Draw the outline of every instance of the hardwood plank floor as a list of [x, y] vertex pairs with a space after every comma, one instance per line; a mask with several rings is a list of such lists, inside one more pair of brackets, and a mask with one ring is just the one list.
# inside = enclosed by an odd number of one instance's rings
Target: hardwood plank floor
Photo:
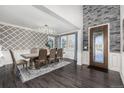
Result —
[[69, 65], [64, 67], [51, 72], [44, 75], [36, 78], [27, 82], [23, 83], [18, 79], [17, 79], [15, 83], [12, 73], [11, 75], [12, 66], [10, 65], [3, 67], [0, 68], [0, 87], [3, 88], [110, 88], [108, 87], [113, 88], [111, 87], [118, 88], [122, 88], [124, 87], [121, 80], [120, 76], [118, 72], [112, 71], [109, 70], [108, 73], [99, 71], [92, 69], [87, 68], [87, 66], [79, 66], [75, 65], [75, 62], [71, 62], [73, 63]]

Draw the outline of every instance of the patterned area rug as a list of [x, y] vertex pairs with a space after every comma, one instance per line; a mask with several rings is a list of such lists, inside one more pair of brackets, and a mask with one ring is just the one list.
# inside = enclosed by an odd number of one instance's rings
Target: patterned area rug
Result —
[[71, 63], [71, 62], [66, 61], [62, 61], [62, 62], [51, 63], [51, 64], [43, 66], [39, 69], [29, 69], [27, 70], [21, 66], [18, 66], [19, 72], [20, 70], [21, 78], [21, 79], [23, 83], [30, 80], [42, 75], [43, 75], [52, 71], [58, 69], [67, 65]]

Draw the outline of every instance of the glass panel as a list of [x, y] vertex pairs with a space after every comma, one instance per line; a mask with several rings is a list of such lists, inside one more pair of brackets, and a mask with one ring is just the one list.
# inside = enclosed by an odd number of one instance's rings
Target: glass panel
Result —
[[75, 34], [73, 34], [69, 35], [61, 36], [61, 48], [65, 49], [64, 50], [64, 57], [74, 59], [75, 53], [75, 44], [76, 40], [75, 42], [76, 39]]
[[68, 48], [70, 48], [74, 49], [75, 47], [75, 34], [71, 34], [73, 35], [68, 35]]
[[69, 35], [63, 36], [61, 38], [61, 48], [75, 48], [75, 34], [71, 34], [73, 35]]
[[61, 39], [61, 48], [66, 48], [67, 46], [67, 37], [66, 36], [62, 36]]
[[49, 48], [54, 48], [55, 46], [55, 37], [51, 36], [48, 36], [48, 42]]
[[104, 43], [103, 32], [94, 32], [93, 35], [93, 41], [94, 39], [93, 44], [93, 58], [94, 56], [93, 61], [99, 63], [104, 63]]

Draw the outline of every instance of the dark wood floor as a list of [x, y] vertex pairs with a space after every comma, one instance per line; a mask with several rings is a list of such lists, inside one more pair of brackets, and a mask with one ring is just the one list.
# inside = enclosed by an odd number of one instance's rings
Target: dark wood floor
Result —
[[107, 87], [107, 88], [111, 87], [118, 88], [118, 87], [120, 88], [124, 87], [121, 80], [119, 73], [114, 71], [108, 71], [108, 73], [95, 70], [87, 68], [87, 66], [76, 66], [74, 62], [73, 63], [69, 65], [44, 75], [29, 81], [25, 83], [23, 83], [19, 80], [18, 79], [15, 83], [13, 77], [11, 73], [11, 65], [10, 65], [3, 67], [0, 68], [0, 87], [7, 88], [11, 88], [9, 87], [16, 88], [14, 87], [23, 88], [53, 88], [51, 87], [58, 88], [76, 88], [74, 87], [81, 88], [102, 88]]

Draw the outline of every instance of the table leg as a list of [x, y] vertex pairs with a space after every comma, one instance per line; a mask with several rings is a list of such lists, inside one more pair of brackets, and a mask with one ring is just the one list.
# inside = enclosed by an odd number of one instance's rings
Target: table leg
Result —
[[35, 69], [35, 65], [32, 57], [30, 60], [30, 69]]

